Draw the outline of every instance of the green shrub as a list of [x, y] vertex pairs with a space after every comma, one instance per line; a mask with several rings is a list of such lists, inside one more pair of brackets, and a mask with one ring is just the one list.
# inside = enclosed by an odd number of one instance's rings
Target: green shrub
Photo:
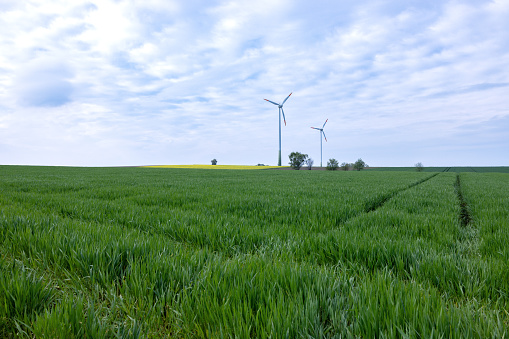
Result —
[[333, 158], [331, 158], [327, 163], [327, 170], [331, 170], [333, 171], [338, 169], [339, 165], [337, 160]]

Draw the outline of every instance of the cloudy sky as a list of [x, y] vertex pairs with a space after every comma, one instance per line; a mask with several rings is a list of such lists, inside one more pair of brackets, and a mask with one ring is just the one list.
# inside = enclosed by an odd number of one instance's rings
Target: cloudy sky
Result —
[[278, 108], [262, 99], [280, 102], [293, 91], [284, 107], [288, 125], [282, 127], [282, 164], [288, 163], [288, 154], [293, 151], [307, 153], [320, 164], [320, 133], [310, 127], [319, 127], [329, 118], [325, 131], [328, 141], [323, 143], [323, 164], [330, 158], [352, 163], [360, 157], [371, 166], [412, 166], [418, 161], [427, 166], [509, 165], [509, 0], [385, 0], [245, 0], [227, 1], [193, 0], [88, 1], [74, 0], [0, 0], [0, 164], [109, 166], [160, 164], [209, 164], [214, 157], [221, 164], [278, 164]]

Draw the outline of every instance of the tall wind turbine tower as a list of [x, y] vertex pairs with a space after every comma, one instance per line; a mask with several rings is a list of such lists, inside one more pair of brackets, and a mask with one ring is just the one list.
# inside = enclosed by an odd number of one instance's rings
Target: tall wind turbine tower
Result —
[[320, 142], [321, 154], [321, 158], [320, 167], [322, 167], [322, 134], [325, 139], [326, 143], [327, 141], [325, 134], [323, 130], [326, 123], [327, 123], [328, 119], [327, 119], [323, 125], [322, 128], [310, 127], [313, 129], [319, 130], [320, 132]]
[[294, 92], [291, 92], [281, 104], [271, 101], [267, 99], [263, 99], [279, 107], [279, 149], [278, 162], [278, 166], [281, 166], [281, 113], [282, 113], [285, 125], [286, 127], [286, 120], [284, 114], [283, 106], [284, 104], [292, 94]]

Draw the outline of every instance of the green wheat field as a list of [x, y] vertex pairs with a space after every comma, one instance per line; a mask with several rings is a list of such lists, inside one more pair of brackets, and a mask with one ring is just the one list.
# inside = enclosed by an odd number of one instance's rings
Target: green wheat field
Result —
[[83, 168], [0, 166], [0, 337], [55, 338], [341, 338], [501, 338], [509, 336], [509, 174], [445, 168], [417, 172], [410, 168], [398, 171], [374, 170], [357, 171], [223, 170], [164, 168]]

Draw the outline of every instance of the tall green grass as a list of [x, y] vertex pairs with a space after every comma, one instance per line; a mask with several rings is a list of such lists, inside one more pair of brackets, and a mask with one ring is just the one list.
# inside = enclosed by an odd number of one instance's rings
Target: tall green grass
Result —
[[49, 282], [45, 282], [43, 277], [36, 274], [22, 264], [14, 262], [8, 264], [3, 257], [0, 261], [0, 337], [7, 337], [12, 336], [16, 333], [25, 333], [28, 329], [28, 325], [32, 323], [37, 315], [47, 309], [52, 307], [56, 298], [55, 290], [51, 287]]
[[[465, 228], [460, 222], [460, 202], [455, 188], [456, 174], [365, 172], [275, 171], [214, 171], [122, 168], [101, 169], [0, 167], [0, 246], [2, 282], [7, 287], [0, 298], [24, 307], [5, 306], [1, 316], [4, 336], [133, 338], [140, 337], [498, 337], [507, 336], [507, 273], [501, 245], [482, 247], [489, 227], [476, 222], [491, 218], [476, 211], [475, 204], [502, 213], [495, 204], [508, 198], [506, 191], [498, 190], [498, 200], [483, 202], [481, 193], [473, 196], [469, 177], [461, 174], [462, 192], [472, 212], [473, 223]], [[23, 286], [28, 293], [14, 294], [14, 286]], [[491, 181], [472, 172], [475, 182]], [[504, 227], [501, 222], [494, 230], [502, 235]]]
[[479, 250], [482, 256], [492, 256], [507, 262], [509, 259], [509, 227], [509, 176], [502, 174], [491, 173], [481, 174], [474, 174], [466, 173], [461, 175], [463, 186], [464, 197], [472, 220], [472, 225], [479, 231]]

